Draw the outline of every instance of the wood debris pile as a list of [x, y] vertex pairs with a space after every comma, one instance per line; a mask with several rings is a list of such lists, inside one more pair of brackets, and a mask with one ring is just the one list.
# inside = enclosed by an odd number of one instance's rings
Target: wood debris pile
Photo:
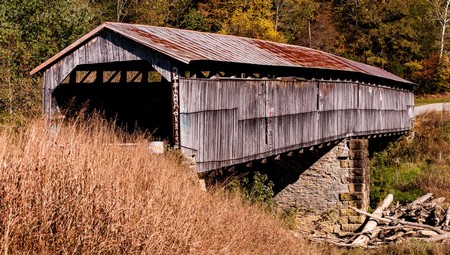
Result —
[[392, 193], [386, 197], [381, 205], [371, 214], [352, 207], [349, 207], [361, 214], [368, 216], [369, 220], [362, 227], [361, 232], [356, 233], [340, 238], [326, 238], [327, 241], [340, 246], [355, 247], [375, 247], [380, 245], [401, 242], [408, 238], [421, 239], [430, 242], [441, 242], [450, 241], [450, 206], [445, 206], [444, 203], [445, 198], [439, 198], [433, 199], [433, 194], [430, 193], [417, 199], [410, 204], [402, 205], [398, 204], [394, 207], [388, 208], [394, 199]]

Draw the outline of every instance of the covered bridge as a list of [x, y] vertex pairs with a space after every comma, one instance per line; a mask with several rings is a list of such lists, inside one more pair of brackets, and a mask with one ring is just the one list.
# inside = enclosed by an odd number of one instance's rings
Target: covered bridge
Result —
[[201, 172], [253, 161], [345, 138], [404, 132], [412, 128], [413, 102], [412, 83], [383, 70], [320, 51], [303, 47], [247, 38], [167, 28], [117, 23], [104, 23], [65, 49], [36, 68], [30, 74], [44, 72], [43, 101], [43, 111], [50, 119], [57, 114], [69, 114], [83, 106], [104, 111], [107, 116], [117, 117], [118, 123], [132, 129], [137, 127], [150, 130], [156, 138], [166, 140], [173, 146], [179, 147], [185, 155], [195, 157], [197, 170]]

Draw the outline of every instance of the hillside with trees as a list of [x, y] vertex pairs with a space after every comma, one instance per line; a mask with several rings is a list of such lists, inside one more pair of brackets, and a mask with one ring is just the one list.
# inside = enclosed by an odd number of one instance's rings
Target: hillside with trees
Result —
[[0, 122], [10, 121], [21, 122], [28, 117], [38, 114], [40, 105], [40, 77], [29, 77], [30, 70], [68, 45], [82, 35], [105, 21], [113, 21], [163, 26], [257, 38], [305, 46], [333, 53], [348, 58], [380, 67], [420, 85], [416, 89], [418, 93], [438, 93], [450, 90], [450, 66], [447, 51], [448, 47], [449, 0], [344, 0], [227, 0], [223, 1], [215, 0], [58, 0], [38, 1], [12, 0], [0, 2]]

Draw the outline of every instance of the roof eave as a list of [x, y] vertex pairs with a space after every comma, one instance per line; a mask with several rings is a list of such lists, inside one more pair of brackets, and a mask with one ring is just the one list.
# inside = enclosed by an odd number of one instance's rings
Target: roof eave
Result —
[[98, 34], [105, 29], [108, 29], [116, 33], [117, 33], [126, 38], [141, 44], [152, 49], [168, 56], [181, 62], [185, 64], [189, 64], [191, 59], [182, 59], [167, 52], [155, 48], [151, 45], [144, 41], [139, 40], [120, 31], [115, 29], [111, 26], [108, 26], [109, 22], [105, 22], [67, 47], [60, 52], [38, 66], [31, 71], [29, 75], [33, 75], [48, 68], [51, 65], [76, 49], [81, 45], [97, 35]]
[[104, 23], [99, 26], [76, 41], [55, 55], [35, 68], [30, 72], [30, 75], [33, 75], [48, 68], [48, 66], [49, 66], [63, 57], [77, 48], [82, 44], [90, 39], [96, 35], [102, 30], [106, 27], [107, 23]]

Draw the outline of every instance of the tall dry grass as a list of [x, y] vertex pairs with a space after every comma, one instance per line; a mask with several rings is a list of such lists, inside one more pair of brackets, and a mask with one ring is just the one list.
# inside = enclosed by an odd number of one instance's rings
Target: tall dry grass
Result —
[[431, 243], [423, 241], [411, 239], [400, 243], [393, 244], [382, 246], [376, 249], [369, 249], [357, 248], [346, 251], [341, 250], [341, 254], [350, 255], [446, 255], [450, 254], [450, 243], [446, 243], [442, 244], [438, 243]]
[[[63, 125], [55, 132], [43, 121], [36, 121], [21, 131], [0, 131], [0, 253], [83, 254], [99, 253], [104, 254], [301, 254], [317, 254], [330, 253], [329, 248], [309, 245], [304, 241], [295, 237], [272, 215], [262, 212], [261, 208], [244, 204], [238, 197], [234, 197], [219, 190], [215, 192], [203, 192], [199, 189], [195, 176], [179, 163], [177, 155], [154, 155], [148, 152], [146, 141], [138, 136], [131, 137], [115, 132], [113, 126], [98, 119], [85, 122], [75, 122]], [[111, 146], [126, 139], [136, 141], [138, 145], [133, 147]]]

